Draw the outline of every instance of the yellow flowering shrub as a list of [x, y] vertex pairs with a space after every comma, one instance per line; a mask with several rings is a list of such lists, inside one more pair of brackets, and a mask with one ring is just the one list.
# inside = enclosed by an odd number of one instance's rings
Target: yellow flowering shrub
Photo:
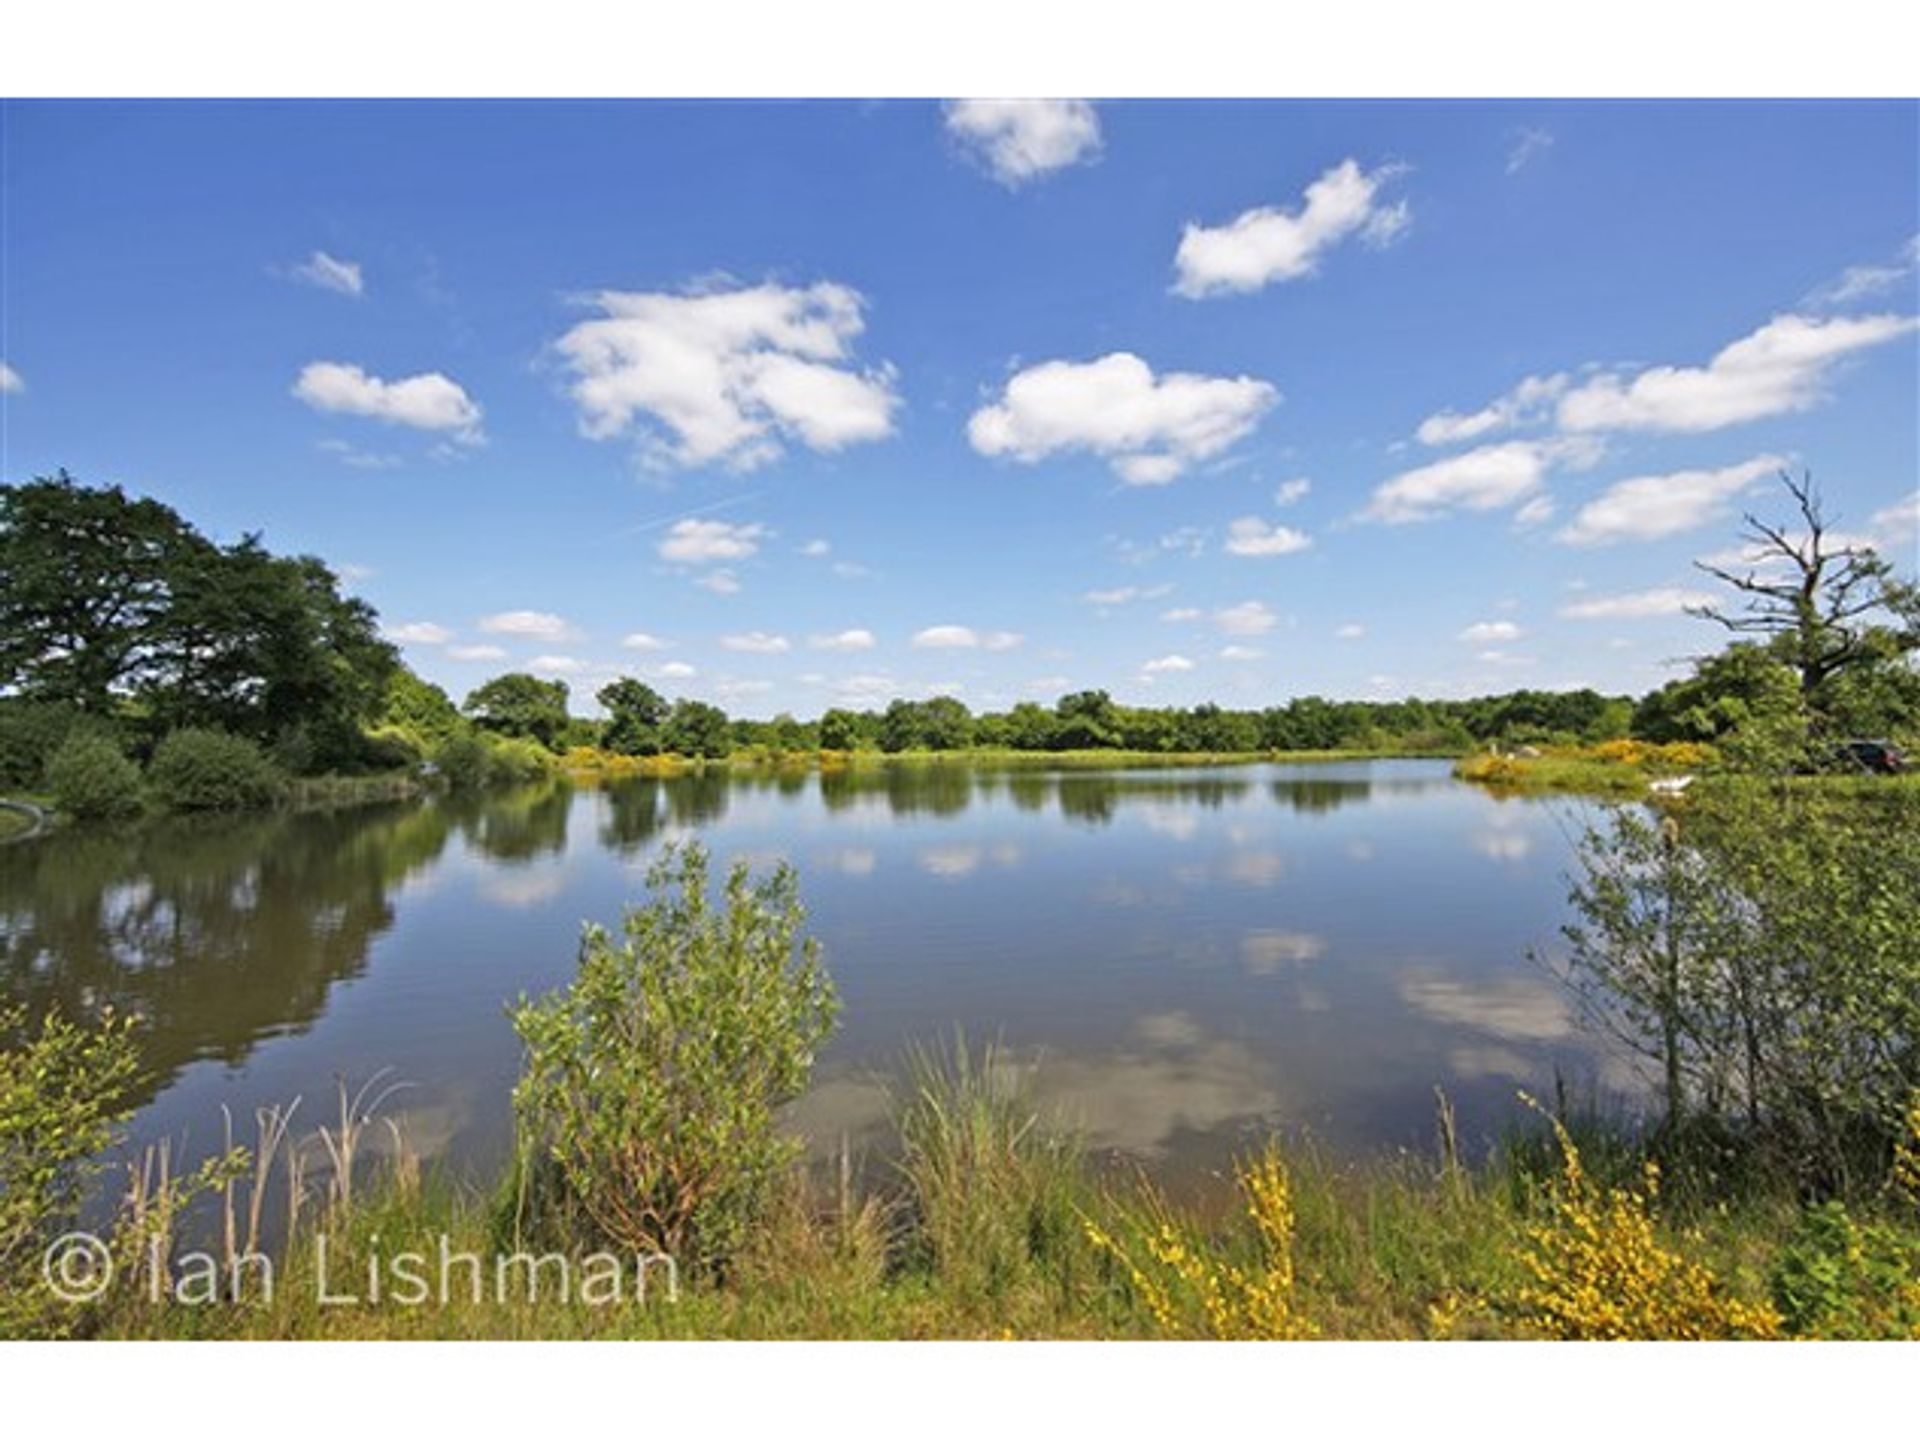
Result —
[[1161, 1332], [1170, 1336], [1192, 1336], [1228, 1340], [1292, 1340], [1313, 1337], [1317, 1329], [1297, 1308], [1293, 1254], [1294, 1213], [1289, 1178], [1279, 1154], [1270, 1149], [1257, 1160], [1237, 1169], [1237, 1180], [1261, 1247], [1258, 1267], [1244, 1268], [1193, 1242], [1163, 1213], [1139, 1236], [1145, 1257], [1137, 1258], [1113, 1235], [1088, 1219], [1084, 1228], [1092, 1245], [1116, 1257]]
[[1920, 1088], [1910, 1096], [1905, 1123], [1905, 1132], [1896, 1153], [1892, 1179], [1895, 1191], [1920, 1206]]
[[1585, 1174], [1577, 1148], [1562, 1125], [1553, 1122], [1563, 1156], [1563, 1172], [1550, 1191], [1550, 1207], [1545, 1219], [1529, 1226], [1520, 1260], [1530, 1279], [1515, 1295], [1517, 1314], [1523, 1326], [1545, 1337], [1572, 1340], [1686, 1340], [1778, 1337], [1781, 1331], [1781, 1316], [1767, 1303], [1750, 1304], [1727, 1296], [1708, 1269], [1661, 1243], [1649, 1207], [1658, 1190], [1658, 1166], [1647, 1163], [1643, 1191], [1602, 1188]]

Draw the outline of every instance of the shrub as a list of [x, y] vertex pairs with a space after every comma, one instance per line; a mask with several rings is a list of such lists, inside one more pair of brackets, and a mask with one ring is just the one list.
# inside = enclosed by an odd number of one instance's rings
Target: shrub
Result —
[[97, 1027], [80, 1027], [52, 1014], [30, 1031], [23, 1009], [0, 1009], [0, 1337], [53, 1335], [78, 1315], [77, 1307], [59, 1302], [46, 1290], [39, 1271], [44, 1246], [75, 1219], [87, 1178], [99, 1169], [94, 1158], [112, 1138], [113, 1118], [128, 1099], [137, 1066], [130, 1021], [107, 1015]]
[[1549, 1190], [1546, 1216], [1528, 1228], [1520, 1260], [1530, 1280], [1516, 1293], [1514, 1306], [1523, 1325], [1546, 1337], [1567, 1340], [1644, 1340], [1771, 1338], [1780, 1333], [1781, 1316], [1766, 1303], [1750, 1304], [1728, 1296], [1709, 1270], [1660, 1241], [1649, 1206], [1658, 1193], [1658, 1169], [1646, 1164], [1643, 1190], [1608, 1188], [1593, 1181], [1584, 1170], [1578, 1148], [1557, 1119], [1553, 1127], [1562, 1151], [1563, 1172]]
[[1226, 1340], [1294, 1340], [1314, 1337], [1318, 1329], [1300, 1310], [1296, 1294], [1293, 1249], [1295, 1221], [1291, 1182], [1283, 1159], [1270, 1147], [1257, 1159], [1238, 1168], [1236, 1176], [1257, 1241], [1258, 1263], [1243, 1267], [1214, 1251], [1208, 1242], [1182, 1230], [1159, 1202], [1130, 1243], [1090, 1221], [1085, 1226], [1090, 1242], [1117, 1259], [1160, 1332], [1168, 1337], [1189, 1336]]
[[1836, 1200], [1808, 1208], [1776, 1261], [1772, 1279], [1773, 1297], [1783, 1316], [1787, 1331], [1795, 1336], [1845, 1340], [1920, 1338], [1920, 1237], [1889, 1223], [1859, 1220]]
[[558, 767], [554, 754], [544, 746], [530, 739], [507, 738], [484, 740], [487, 745], [486, 783], [526, 783], [552, 775]]
[[802, 940], [796, 875], [785, 865], [756, 885], [740, 863], [728, 874], [721, 908], [709, 905], [707, 853], [692, 845], [668, 850], [646, 877], [651, 902], [626, 913], [622, 943], [595, 925], [583, 937], [576, 977], [566, 990], [516, 1006], [512, 1020], [525, 1048], [525, 1072], [513, 1095], [521, 1139], [523, 1181], [559, 1186], [558, 1210], [580, 1213], [597, 1236], [638, 1253], [670, 1255], [677, 1264], [724, 1270], [800, 1146], [775, 1130], [777, 1111], [803, 1091], [816, 1053], [831, 1030], [838, 1003], [812, 940]]
[[148, 767], [148, 778], [161, 802], [174, 810], [228, 810], [267, 807], [277, 802], [285, 792], [285, 776], [252, 741], [217, 730], [183, 729], [169, 733], [156, 749]]
[[42, 782], [47, 764], [68, 739], [81, 732], [105, 732], [106, 725], [62, 705], [14, 700], [0, 702], [0, 789], [32, 789]]
[[142, 808], [142, 780], [137, 767], [104, 735], [81, 732], [68, 739], [46, 765], [46, 783], [59, 810], [75, 818], [85, 820], [126, 818]]
[[477, 732], [471, 729], [461, 729], [448, 737], [432, 751], [432, 761], [449, 786], [457, 790], [473, 789], [485, 786], [488, 779], [488, 745]]

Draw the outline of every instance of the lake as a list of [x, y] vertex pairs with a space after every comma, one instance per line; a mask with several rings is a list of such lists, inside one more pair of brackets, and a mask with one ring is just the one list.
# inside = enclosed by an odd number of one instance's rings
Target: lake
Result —
[[1452, 779], [1445, 760], [1060, 771], [914, 765], [541, 788], [351, 811], [169, 821], [122, 834], [78, 831], [0, 849], [0, 967], [8, 1000], [72, 1008], [100, 999], [144, 1012], [149, 1078], [133, 1137], [175, 1136], [201, 1152], [217, 1140], [223, 1101], [250, 1138], [254, 1106], [306, 1094], [302, 1128], [331, 1111], [334, 1075], [359, 1080], [386, 1066], [411, 1086], [396, 1098], [417, 1149], [479, 1174], [506, 1154], [518, 1049], [503, 1010], [513, 998], [567, 981], [583, 920], [615, 925], [663, 843], [697, 835], [721, 861], [791, 862], [845, 1011], [795, 1122], [822, 1143], [870, 1143], [884, 1131], [884, 1080], [911, 1043], [997, 1038], [1017, 1054], [1042, 1104], [1084, 1127], [1094, 1148], [1134, 1156], [1171, 1179], [1212, 1170], [1275, 1126], [1356, 1154], [1432, 1145], [1436, 1085], [1446, 1090], [1472, 1150], [1521, 1117], [1515, 1091], [1625, 1080], [1576, 1024], [1567, 994], [1529, 954], [1558, 946], [1572, 841], [1592, 811], [1583, 800], [1502, 798]]

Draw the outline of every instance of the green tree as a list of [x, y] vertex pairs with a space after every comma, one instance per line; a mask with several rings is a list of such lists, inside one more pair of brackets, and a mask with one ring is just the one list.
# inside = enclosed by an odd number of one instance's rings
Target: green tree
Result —
[[860, 737], [858, 717], [844, 708], [829, 708], [818, 721], [818, 734], [820, 747], [825, 750], [850, 751], [858, 746]]
[[671, 711], [667, 700], [638, 679], [627, 677], [613, 681], [600, 689], [596, 698], [609, 717], [601, 742], [612, 752], [628, 755], [655, 755], [662, 751], [662, 727]]
[[725, 757], [731, 750], [731, 738], [727, 714], [716, 706], [692, 699], [680, 699], [671, 707], [662, 736], [667, 751], [684, 756], [715, 759]]
[[468, 694], [462, 708], [484, 730], [504, 737], [529, 739], [557, 753], [568, 726], [568, 686], [561, 680], [546, 681], [525, 673], [511, 673], [491, 679]]
[[1065, 695], [1058, 700], [1055, 709], [1056, 722], [1052, 739], [1053, 747], [1061, 749], [1083, 749], [1112, 747], [1118, 743], [1118, 718], [1116, 706], [1105, 690], [1088, 690]]

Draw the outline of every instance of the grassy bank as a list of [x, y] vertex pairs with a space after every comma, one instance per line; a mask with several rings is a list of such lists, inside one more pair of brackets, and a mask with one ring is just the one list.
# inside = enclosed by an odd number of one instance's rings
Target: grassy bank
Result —
[[[390, 1156], [365, 1193], [316, 1215], [277, 1258], [270, 1297], [255, 1272], [244, 1279], [241, 1302], [151, 1301], [151, 1293], [125, 1292], [87, 1313], [85, 1333], [106, 1338], [1429, 1338], [1920, 1337], [1920, 1190], [1848, 1210], [1804, 1208], [1785, 1192], [1680, 1183], [1662, 1191], [1646, 1166], [1655, 1151], [1594, 1128], [1562, 1145], [1542, 1118], [1476, 1169], [1461, 1165], [1443, 1140], [1432, 1155], [1352, 1165], [1306, 1147], [1250, 1154], [1233, 1181], [1176, 1207], [1139, 1177], [1094, 1165], [997, 1078], [989, 1056], [971, 1081], [952, 1075], [903, 1097], [896, 1116], [904, 1157], [898, 1170], [863, 1174], [843, 1159], [789, 1176], [724, 1274], [677, 1274], [652, 1266], [642, 1302], [630, 1269], [619, 1302], [561, 1296], [554, 1263], [530, 1292], [530, 1268], [496, 1263], [513, 1252], [518, 1193], [463, 1190]], [[480, 1297], [467, 1267], [454, 1268], [449, 1302], [407, 1303], [392, 1297], [395, 1254], [440, 1254], [443, 1237], [450, 1253], [479, 1258]], [[388, 1296], [372, 1300], [371, 1260]]]
[[1455, 776], [1499, 790], [1522, 792], [1557, 792], [1629, 797], [1646, 794], [1653, 780], [1697, 773], [1712, 768], [1719, 758], [1709, 746], [1694, 744], [1654, 744], [1631, 740], [1618, 740], [1591, 746], [1561, 746], [1510, 753], [1480, 753], [1461, 758], [1454, 767]]
[[888, 766], [1063, 769], [1201, 768], [1239, 766], [1256, 763], [1318, 763], [1413, 758], [1453, 758], [1454, 751], [1335, 750], [1203, 752], [1166, 752], [1116, 749], [1032, 750], [988, 747], [949, 750], [911, 750], [889, 753], [875, 750], [739, 751], [722, 758], [690, 758], [677, 755], [627, 756], [589, 748], [570, 749], [560, 761], [567, 775], [591, 780], [628, 777], [670, 778], [691, 773], [744, 772], [790, 769], [884, 768]]

